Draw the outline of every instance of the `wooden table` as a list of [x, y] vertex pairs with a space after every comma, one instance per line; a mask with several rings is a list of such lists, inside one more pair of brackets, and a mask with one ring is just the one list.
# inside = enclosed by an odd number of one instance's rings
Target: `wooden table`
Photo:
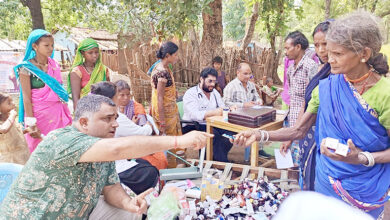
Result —
[[[240, 125], [234, 124], [224, 121], [222, 116], [214, 116], [207, 118], [206, 123], [206, 132], [212, 134], [213, 134], [213, 127], [218, 128], [234, 132], [239, 132], [244, 131], [250, 129], [254, 129]], [[282, 127], [285, 116], [277, 114], [275, 122], [271, 122], [258, 128], [260, 129], [269, 131], [272, 130], [276, 130]], [[250, 165], [254, 167], [258, 166], [258, 158], [259, 144], [256, 140], [251, 146]], [[206, 156], [206, 160], [212, 160], [213, 156], [213, 141], [210, 137], [207, 141]]]

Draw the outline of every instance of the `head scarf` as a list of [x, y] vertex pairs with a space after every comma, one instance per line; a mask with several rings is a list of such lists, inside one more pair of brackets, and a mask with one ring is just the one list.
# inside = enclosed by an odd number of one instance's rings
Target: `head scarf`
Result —
[[[47, 74], [43, 71], [30, 62], [29, 60], [34, 58], [36, 55], [36, 53], [32, 46], [36, 42], [42, 37], [46, 35], [50, 35], [50, 33], [45, 30], [39, 29], [35, 29], [37, 30], [32, 31], [29, 36], [27, 42], [25, 51], [25, 55], [22, 62], [14, 67], [14, 71], [17, 78], [19, 79], [19, 68], [24, 67], [30, 70], [40, 79], [54, 91], [59, 97], [62, 101], [67, 102], [68, 100], [68, 95], [66, 91], [60, 83], [54, 78]], [[19, 112], [19, 122], [24, 122], [24, 110], [23, 97], [22, 88], [20, 84]], [[54, 54], [54, 49], [51, 57], [52, 58]]]
[[[97, 82], [104, 81], [106, 81], [106, 68], [103, 64], [101, 60], [101, 53], [99, 50], [99, 56], [95, 64], [95, 66], [90, 79], [86, 86], [85, 87], [81, 89], [80, 97], [82, 97], [86, 95], [90, 92], [91, 85]], [[78, 49], [77, 47], [77, 49], [73, 64], [71, 68], [71, 71], [76, 67], [83, 64], [85, 60], [81, 52], [83, 51], [87, 51], [94, 48], [99, 48], [99, 46], [95, 40], [91, 38], [87, 38], [80, 42]], [[69, 72], [68, 79], [68, 91], [69, 95], [71, 93], [70, 74]]]
[[[42, 29], [37, 29], [33, 31], [32, 31], [29, 36], [26, 44], [25, 55], [23, 59], [23, 61], [27, 61], [34, 58], [36, 55], [36, 53], [32, 46], [32, 44], [39, 40], [42, 37], [46, 35], [50, 35], [51, 34], [47, 31]], [[51, 56], [52, 59], [54, 55], [54, 49], [53, 52]]]

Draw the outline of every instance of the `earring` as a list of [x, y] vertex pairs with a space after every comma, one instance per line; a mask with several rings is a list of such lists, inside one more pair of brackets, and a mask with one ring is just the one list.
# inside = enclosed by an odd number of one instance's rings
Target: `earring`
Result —
[[364, 59], [361, 59], [361, 62], [364, 63], [366, 62], [366, 59], [362, 58]]

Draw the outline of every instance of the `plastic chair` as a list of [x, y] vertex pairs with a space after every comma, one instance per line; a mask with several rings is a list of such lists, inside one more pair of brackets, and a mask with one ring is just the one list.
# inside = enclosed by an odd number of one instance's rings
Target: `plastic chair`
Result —
[[3, 200], [8, 192], [12, 184], [16, 179], [23, 167], [22, 165], [11, 163], [0, 163], [0, 205]]
[[182, 98], [180, 100], [179, 98], [177, 102], [176, 103], [178, 108], [180, 119], [180, 123], [182, 128], [183, 128], [183, 124], [192, 125], [196, 126], [195, 127], [195, 130], [200, 130], [200, 126], [199, 122], [196, 121], [182, 120], [184, 114], [184, 110]]

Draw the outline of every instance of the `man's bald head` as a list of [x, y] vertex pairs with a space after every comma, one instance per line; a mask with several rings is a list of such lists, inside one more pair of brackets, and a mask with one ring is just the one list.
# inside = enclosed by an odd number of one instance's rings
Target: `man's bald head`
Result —
[[243, 68], [247, 68], [251, 69], [250, 65], [247, 63], [243, 62], [239, 64], [237, 68], [237, 72], [241, 70]]
[[252, 75], [252, 71], [250, 65], [247, 63], [240, 63], [237, 68], [237, 77], [242, 83], [246, 84], [249, 80]]

